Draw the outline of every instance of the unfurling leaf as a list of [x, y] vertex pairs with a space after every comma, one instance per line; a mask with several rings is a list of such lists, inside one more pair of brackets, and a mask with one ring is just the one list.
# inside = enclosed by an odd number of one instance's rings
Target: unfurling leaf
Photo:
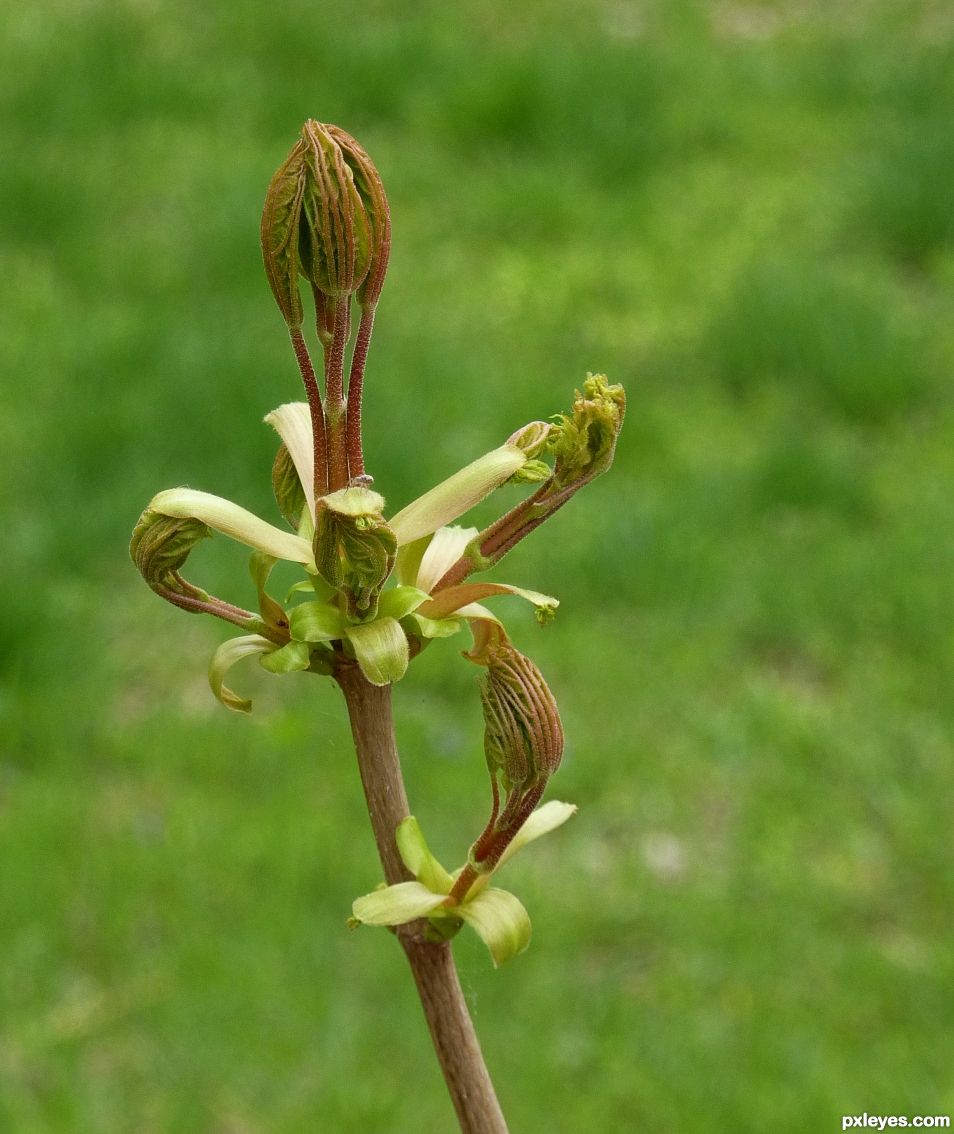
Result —
[[226, 707], [238, 712], [247, 713], [251, 711], [251, 701], [240, 697], [224, 684], [225, 675], [232, 667], [245, 657], [270, 653], [276, 649], [275, 644], [258, 635], [252, 634], [238, 637], [228, 640], [217, 648], [211, 659], [208, 673], [210, 686], [214, 694]]
[[373, 618], [377, 608], [378, 594], [393, 568], [397, 545], [393, 533], [381, 514], [384, 506], [384, 498], [369, 488], [349, 487], [320, 498], [316, 503], [316, 519], [314, 543], [315, 561], [318, 572], [324, 580], [336, 589], [342, 589], [347, 593], [349, 614], [355, 621]]
[[555, 458], [554, 487], [559, 488], [592, 480], [611, 465], [625, 410], [625, 395], [622, 385], [609, 384], [604, 375], [589, 375], [583, 385], [583, 394], [578, 393], [570, 416], [562, 414], [552, 428], [549, 446]]
[[191, 551], [197, 543], [211, 535], [207, 525], [194, 517], [169, 517], [149, 507], [142, 514], [134, 529], [130, 547], [131, 557], [147, 584], [158, 592], [167, 591], [203, 599], [208, 598], [207, 594], [183, 579], [179, 573]]

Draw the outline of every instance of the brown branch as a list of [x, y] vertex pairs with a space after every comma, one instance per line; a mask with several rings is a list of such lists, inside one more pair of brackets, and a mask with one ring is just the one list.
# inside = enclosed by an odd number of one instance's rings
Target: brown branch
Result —
[[[463, 1134], [507, 1134], [507, 1127], [495, 1093], [463, 995], [449, 942], [431, 942], [424, 935], [425, 922], [399, 927], [397, 933], [411, 968], [438, 1058]], [[369, 684], [355, 664], [340, 664], [335, 676], [345, 696], [366, 800], [385, 878], [390, 885], [410, 878], [399, 856], [395, 840], [396, 827], [409, 813], [393, 725], [390, 686], [379, 687]]]

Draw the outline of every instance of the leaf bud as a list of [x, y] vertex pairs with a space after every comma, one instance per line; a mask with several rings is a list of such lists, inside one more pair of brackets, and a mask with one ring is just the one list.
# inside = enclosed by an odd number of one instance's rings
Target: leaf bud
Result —
[[366, 277], [357, 294], [361, 306], [375, 306], [382, 289], [390, 255], [391, 232], [389, 206], [381, 177], [366, 151], [353, 137], [338, 126], [328, 124], [324, 128], [340, 148], [346, 163], [352, 174], [355, 186], [363, 204], [370, 226], [370, 259]]
[[581, 483], [593, 479], [608, 468], [612, 462], [618, 435], [622, 425], [625, 408], [625, 394], [621, 385], [608, 383], [604, 375], [590, 375], [583, 384], [583, 393], [577, 392], [571, 415], [560, 415], [553, 426], [549, 441], [549, 447], [555, 457], [554, 481], [557, 487]]
[[370, 488], [349, 487], [320, 498], [316, 503], [316, 523], [314, 541], [315, 564], [319, 573], [333, 588], [345, 591], [348, 597], [348, 614], [358, 622], [373, 616], [377, 608], [377, 594], [392, 571], [398, 542], [383, 517], [384, 499]]
[[390, 248], [390, 224], [387, 200], [379, 174], [365, 151], [352, 137], [338, 127], [309, 120], [304, 124], [299, 140], [272, 179], [267, 192], [261, 224], [261, 244], [266, 275], [278, 305], [290, 329], [300, 329], [304, 316], [297, 282], [300, 275], [310, 282], [321, 302], [320, 318], [331, 306], [357, 292], [360, 303], [374, 305], [382, 287]]
[[173, 518], [147, 508], [142, 514], [134, 529], [130, 545], [130, 553], [134, 563], [151, 589], [161, 594], [170, 593], [203, 600], [209, 597], [205, 592], [184, 580], [179, 572], [195, 545], [212, 534], [203, 522], [194, 518]]
[[481, 694], [485, 725], [485, 754], [492, 777], [499, 774], [505, 790], [523, 792], [547, 780], [558, 768], [563, 752], [564, 734], [556, 702], [539, 669], [531, 659], [517, 650], [508, 642], [501, 642], [488, 656], [487, 676], [482, 683]]
[[510, 477], [510, 483], [518, 484], [523, 483], [540, 483], [547, 480], [552, 476], [553, 470], [545, 461], [537, 460], [529, 460]]

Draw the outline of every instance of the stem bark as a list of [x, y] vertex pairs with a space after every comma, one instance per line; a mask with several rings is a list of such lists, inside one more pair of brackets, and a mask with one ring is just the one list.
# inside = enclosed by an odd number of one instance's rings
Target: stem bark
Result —
[[[425, 922], [398, 927], [397, 935], [410, 965], [437, 1055], [463, 1134], [507, 1134], [507, 1129], [462, 992], [450, 944], [430, 941], [424, 935]], [[378, 851], [387, 883], [392, 884], [411, 878], [399, 856], [395, 840], [396, 826], [410, 813], [394, 734], [390, 686], [371, 686], [356, 665], [344, 663], [335, 674], [347, 704], [361, 777]]]

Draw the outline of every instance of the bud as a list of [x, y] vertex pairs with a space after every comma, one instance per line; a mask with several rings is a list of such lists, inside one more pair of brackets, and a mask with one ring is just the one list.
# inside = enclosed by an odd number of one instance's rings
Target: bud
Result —
[[553, 470], [546, 462], [539, 460], [530, 460], [514, 473], [510, 479], [510, 483], [519, 484], [537, 484], [549, 480], [553, 474]]
[[285, 161], [272, 178], [266, 195], [261, 224], [261, 243], [265, 272], [274, 297], [290, 330], [300, 329], [303, 321], [303, 309], [298, 285], [299, 267], [299, 234], [305, 179], [304, 143], [299, 141]]
[[[504, 634], [497, 634], [488, 644], [479, 661], [487, 666], [487, 674], [480, 689], [485, 726], [484, 745], [493, 794], [492, 812], [485, 828], [470, 850], [467, 866], [457, 879], [452, 894], [458, 901], [465, 897], [476, 879], [493, 871], [540, 801], [550, 777], [559, 767], [563, 752], [564, 734], [556, 702], [539, 669], [530, 659], [515, 649]], [[502, 809], [500, 797], [501, 785], [506, 795]]]
[[307, 502], [306, 495], [297, 470], [286, 445], [283, 441], [279, 446], [272, 468], [272, 487], [276, 502], [281, 513], [288, 523], [297, 531]]
[[370, 260], [366, 278], [358, 292], [358, 299], [362, 306], [372, 307], [377, 303], [383, 284], [389, 260], [391, 233], [389, 207], [382, 180], [369, 156], [356, 140], [339, 127], [329, 124], [324, 128], [338, 145], [351, 172], [370, 224], [371, 232]]
[[534, 421], [517, 430], [508, 440], [507, 444], [513, 445], [520, 449], [528, 459], [536, 458], [543, 452], [554, 427], [549, 423], [541, 421]]
[[594, 478], [607, 469], [612, 462], [625, 410], [625, 395], [621, 384], [610, 385], [604, 375], [588, 375], [581, 394], [577, 392], [571, 416], [560, 415], [553, 427], [550, 435], [549, 446], [555, 457], [554, 482], [557, 489], [572, 484], [581, 484]]
[[390, 225], [387, 201], [381, 180], [370, 158], [354, 139], [340, 128], [309, 120], [302, 127], [302, 136], [270, 183], [262, 213], [261, 238], [264, 265], [269, 284], [290, 330], [300, 329], [304, 315], [298, 287], [299, 274], [311, 283], [318, 298], [328, 301], [320, 315], [357, 291], [362, 304], [374, 303], [381, 291], [390, 248]]
[[299, 271], [323, 295], [334, 302], [353, 294], [364, 280], [370, 264], [371, 246], [371, 225], [351, 170], [340, 147], [321, 123], [309, 119], [303, 127], [305, 177], [301, 205], [301, 223], [299, 231]]
[[345, 591], [348, 597], [348, 614], [356, 620], [366, 620], [375, 614], [377, 607], [377, 595], [392, 570], [397, 549], [396, 538], [383, 518], [384, 498], [368, 488], [349, 487], [320, 498], [316, 504], [316, 524], [314, 542], [315, 563], [319, 573], [333, 588]]
[[150, 588], [160, 594], [173, 594], [205, 601], [210, 597], [203, 591], [184, 580], [179, 572], [195, 545], [211, 535], [208, 527], [198, 519], [168, 517], [148, 507], [142, 514], [134, 529], [130, 545], [130, 556]]
[[488, 672], [481, 689], [485, 726], [485, 754], [492, 777], [499, 777], [507, 793], [524, 793], [548, 779], [557, 769], [562, 758], [564, 735], [556, 702], [539, 669], [532, 660], [504, 641], [489, 653]]

